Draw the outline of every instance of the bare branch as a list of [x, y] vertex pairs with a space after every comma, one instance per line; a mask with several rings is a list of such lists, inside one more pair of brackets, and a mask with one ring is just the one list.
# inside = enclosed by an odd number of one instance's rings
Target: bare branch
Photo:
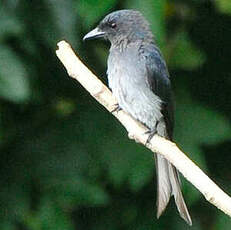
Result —
[[[178, 148], [176, 144], [165, 139], [157, 135], [155, 135], [147, 146], [152, 152], [161, 154], [173, 164], [183, 175], [190, 182], [204, 195], [207, 200], [225, 213], [231, 217], [231, 198], [225, 193], [193, 162]], [[111, 92], [79, 59], [75, 54], [68, 43], [64, 41], [58, 42], [58, 49], [56, 53], [58, 57], [65, 67], [69, 75], [76, 80], [101, 104], [110, 112], [115, 108], [116, 101]], [[147, 130], [144, 126], [135, 120], [128, 114], [121, 110], [112, 114], [122, 123], [128, 132], [129, 138], [134, 139], [138, 142], [145, 145], [148, 135], [144, 134]]]

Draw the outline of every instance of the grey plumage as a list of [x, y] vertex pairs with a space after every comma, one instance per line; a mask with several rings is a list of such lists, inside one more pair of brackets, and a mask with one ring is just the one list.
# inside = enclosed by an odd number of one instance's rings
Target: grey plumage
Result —
[[[138, 120], [151, 130], [150, 131], [166, 138], [172, 140], [174, 118], [173, 117], [173, 108], [171, 88], [169, 74], [164, 60], [156, 44], [148, 23], [138, 11], [130, 10], [120, 10], [107, 15], [100, 23], [97, 28], [87, 34], [83, 40], [99, 37], [103, 37], [111, 42], [111, 46], [108, 61], [108, 67], [107, 71], [109, 86], [118, 101], [119, 106], [133, 117]], [[172, 165], [159, 154], [155, 154], [157, 177], [157, 217], [159, 217], [165, 209], [172, 194], [174, 197], [177, 208], [182, 218], [190, 225], [192, 224], [191, 219], [184, 201], [181, 191], [178, 173], [174, 166]]]

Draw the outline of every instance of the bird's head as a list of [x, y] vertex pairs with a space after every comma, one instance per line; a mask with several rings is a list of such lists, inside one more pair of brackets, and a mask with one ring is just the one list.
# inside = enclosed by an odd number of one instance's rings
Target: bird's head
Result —
[[113, 44], [119, 44], [124, 41], [126, 42], [130, 42], [138, 40], [149, 39], [153, 40], [153, 36], [148, 23], [145, 19], [140, 12], [133, 10], [120, 10], [111, 13], [106, 16], [99, 24], [96, 28], [91, 31], [84, 36], [83, 40], [86, 40], [98, 38], [103, 38], [109, 40]]

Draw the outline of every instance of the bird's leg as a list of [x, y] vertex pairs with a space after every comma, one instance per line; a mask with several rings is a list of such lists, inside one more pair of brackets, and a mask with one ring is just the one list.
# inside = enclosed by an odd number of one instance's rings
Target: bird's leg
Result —
[[115, 108], [110, 112], [112, 113], [117, 112], [117, 113], [121, 110], [123, 109], [119, 106], [118, 102], [116, 105], [115, 103]]
[[156, 133], [157, 135], [157, 128], [159, 121], [156, 121], [155, 128], [154, 129], [150, 129], [145, 132], [145, 134], [149, 134], [149, 135], [146, 141], [145, 145], [149, 144], [152, 138]]

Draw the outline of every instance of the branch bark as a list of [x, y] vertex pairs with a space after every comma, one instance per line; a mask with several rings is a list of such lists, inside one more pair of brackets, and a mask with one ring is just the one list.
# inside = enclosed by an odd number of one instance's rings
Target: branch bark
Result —
[[[161, 154], [175, 166], [183, 175], [190, 182], [200, 191], [209, 202], [231, 217], [231, 198], [221, 189], [192, 161], [178, 148], [176, 144], [165, 139], [157, 135], [155, 135], [147, 146], [152, 152]], [[79, 59], [75, 54], [70, 45], [64, 41], [58, 42], [58, 49], [56, 53], [58, 57], [65, 67], [70, 77], [75, 79], [101, 104], [110, 112], [115, 108], [116, 101], [111, 92]], [[145, 145], [148, 135], [144, 134], [147, 130], [142, 124], [135, 120], [128, 114], [122, 110], [118, 112], [113, 112], [113, 114], [122, 124], [128, 132], [128, 136], [136, 141]]]

